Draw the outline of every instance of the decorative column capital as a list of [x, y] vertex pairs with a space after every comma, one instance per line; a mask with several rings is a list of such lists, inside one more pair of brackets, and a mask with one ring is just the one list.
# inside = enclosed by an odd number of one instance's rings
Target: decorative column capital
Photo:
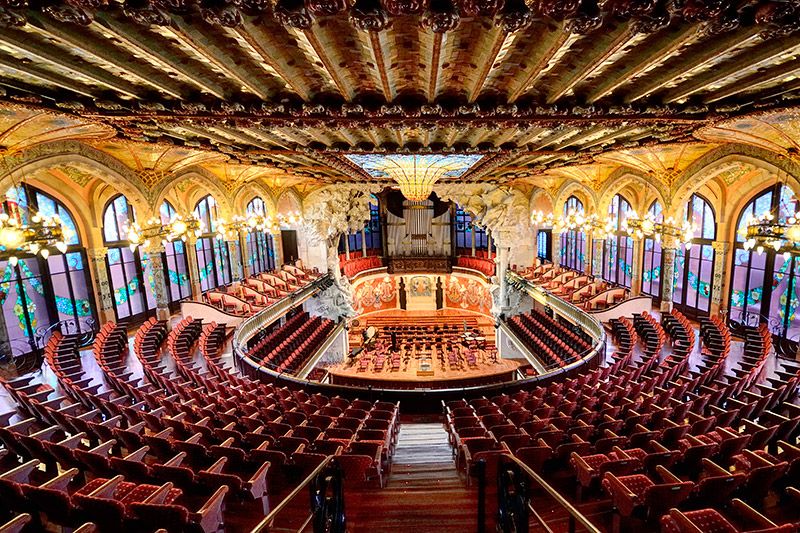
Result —
[[98, 261], [96, 260], [104, 260], [108, 253], [109, 249], [105, 247], [101, 247], [99, 248], [87, 248], [86, 252], [90, 260]]
[[662, 250], [675, 250], [679, 249], [681, 244], [677, 238], [673, 236], [663, 236], [661, 243]]
[[731, 247], [731, 243], [728, 241], [712, 241], [712, 247], [714, 251], [721, 254], [725, 254], [729, 251]]

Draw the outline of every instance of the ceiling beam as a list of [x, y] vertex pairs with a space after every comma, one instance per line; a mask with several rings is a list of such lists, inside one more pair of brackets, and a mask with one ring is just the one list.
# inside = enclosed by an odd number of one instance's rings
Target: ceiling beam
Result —
[[514, 39], [517, 33], [507, 33], [503, 30], [496, 27], [489, 31], [493, 32], [492, 39], [492, 46], [481, 65], [480, 69], [476, 77], [475, 82], [470, 89], [468, 95], [468, 101], [473, 104], [481, 93], [496, 60], [504, 45], [508, 39]]
[[141, 99], [141, 89], [126, 81], [111, 75], [106, 71], [87, 63], [74, 60], [62, 49], [49, 45], [44, 46], [26, 34], [22, 34], [16, 30], [5, 28], [0, 34], [0, 42], [12, 49], [16, 50], [24, 56], [29, 56], [42, 63], [51, 65], [71, 72], [80, 79], [87, 78], [96, 84], [126, 96], [133, 99]]
[[9, 59], [0, 55], [0, 71], [15, 71], [32, 81], [37, 81], [49, 85], [54, 85], [58, 87], [63, 88], [75, 93], [92, 98], [94, 97], [90, 89], [85, 86], [75, 82], [75, 81], [47, 71], [35, 68], [31, 62], [24, 62], [19, 59]]
[[254, 73], [241, 68], [240, 62], [211, 43], [207, 35], [199, 33], [196, 27], [183, 21], [178, 17], [173, 17], [175, 24], [171, 26], [159, 28], [159, 31], [167, 32], [176, 40], [192, 51], [197, 56], [202, 58], [235, 81], [237, 85], [255, 94], [266, 101], [272, 94], [257, 80], [264, 78], [258, 76]]
[[202, 75], [195, 69], [166, 55], [162, 46], [155, 46], [144, 39], [140, 32], [131, 25], [122, 24], [112, 17], [105, 14], [99, 14], [95, 19], [95, 24], [102, 26], [102, 30], [121, 42], [124, 48], [144, 58], [161, 69], [174, 72], [189, 84], [194, 86], [201, 91], [212, 95], [222, 100], [226, 98], [226, 92], [222, 86]]
[[588, 103], [592, 103], [612, 93], [621, 86], [627, 83], [632, 79], [663, 63], [691, 41], [697, 38], [698, 33], [696, 25], [687, 28], [681, 27], [681, 31], [677, 34], [671, 33], [658, 39], [654, 42], [647, 41], [637, 52], [642, 56], [638, 60], [639, 55], [633, 55], [631, 62], [621, 71], [611, 73], [604, 79], [598, 79], [596, 84], [591, 88], [585, 98]]
[[438, 83], [441, 70], [442, 52], [442, 48], [445, 42], [446, 37], [444, 33], [439, 33], [425, 30], [433, 32], [433, 46], [431, 56], [431, 62], [429, 72], [429, 77], [427, 89], [427, 98], [429, 102], [433, 102], [438, 94]]
[[701, 41], [685, 52], [683, 60], [679, 60], [663, 69], [658, 69], [650, 79], [639, 79], [630, 92], [622, 96], [625, 103], [630, 103], [645, 97], [658, 90], [678, 77], [698, 69], [709, 67], [714, 60], [730, 53], [746, 45], [751, 45], [761, 40], [758, 28], [748, 28], [741, 32], [737, 32]]
[[290, 74], [284, 66], [277, 61], [273, 56], [274, 47], [267, 42], [268, 36], [266, 36], [261, 26], [253, 25], [249, 20], [244, 20], [241, 26], [227, 30], [243, 39], [258, 55], [264, 63], [270, 67], [281, 79], [290, 88], [305, 101], [311, 100], [311, 93], [309, 89], [296, 81], [295, 77]]
[[349, 102], [353, 100], [354, 96], [353, 91], [346, 86], [341, 76], [336, 67], [328, 56], [323, 45], [322, 45], [314, 32], [314, 28], [302, 31], [311, 46], [318, 59], [323, 65], [325, 70], [332, 80], [343, 98]]
[[[794, 59], [786, 62], [773, 68], [768, 69], [762, 72], [757, 72], [736, 80], [726, 87], [713, 92], [702, 99], [706, 103], [710, 103], [744, 92], [752, 92], [760, 87], [774, 85], [782, 82], [785, 83], [793, 81], [800, 72], [800, 60]], [[788, 77], [792, 77], [794, 79], [783, 81]]]
[[[707, 70], [701, 75], [695, 78], [690, 78], [689, 82], [680, 84], [674, 89], [668, 91], [663, 97], [663, 101], [670, 102], [681, 100], [715, 83], [719, 82], [744, 70], [752, 70], [761, 65], [767, 65], [776, 58], [787, 53], [790, 49], [800, 46], [800, 36], [791, 36], [766, 42], [760, 46], [744, 51], [726, 65]], [[744, 59], [745, 65], [740, 61], [736, 61], [740, 58]]]
[[636, 34], [629, 23], [621, 25], [614, 30], [604, 34], [596, 39], [603, 42], [592, 42], [592, 51], [601, 46], [601, 52], [591, 57], [590, 52], [583, 53], [578, 61], [584, 61], [583, 65], [579, 66], [567, 76], [557, 76], [554, 84], [548, 87], [546, 103], [552, 105], [588, 76], [633, 39], [643, 39], [642, 35]]
[[535, 54], [530, 54], [537, 57], [525, 72], [525, 77], [509, 95], [508, 99], [509, 103], [514, 103], [517, 99], [528, 91], [550, 68], [549, 63], [561, 52], [564, 47], [568, 48], [578, 37], [563, 30], [565, 25], [561, 24], [559, 28], [548, 32], [540, 41]]
[[372, 52], [375, 68], [378, 74], [383, 95], [387, 102], [393, 101], [394, 97], [394, 93], [392, 85], [389, 80], [389, 75], [385, 59], [384, 48], [383, 49], [384, 32], [379, 32], [369, 31], [367, 37], [369, 41], [371, 53]]
[[147, 85], [176, 99], [183, 99], [185, 95], [183, 91], [160, 72], [146, 64], [139, 64], [130, 57], [123, 54], [116, 54], [117, 51], [109, 41], [98, 39], [93, 33], [84, 28], [79, 32], [74, 31], [71, 25], [61, 23], [57, 28], [42, 15], [37, 14], [27, 27], [51, 42], [63, 42], [67, 50], [71, 48], [81, 51], [92, 56], [100, 62], [105, 63], [135, 79], [142, 84]]

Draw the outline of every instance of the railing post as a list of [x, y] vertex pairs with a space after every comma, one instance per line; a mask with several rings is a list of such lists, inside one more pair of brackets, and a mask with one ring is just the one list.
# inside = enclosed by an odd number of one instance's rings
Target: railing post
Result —
[[478, 480], [477, 529], [477, 533], [485, 533], [486, 497], [486, 459], [480, 459], [476, 464], [475, 469]]

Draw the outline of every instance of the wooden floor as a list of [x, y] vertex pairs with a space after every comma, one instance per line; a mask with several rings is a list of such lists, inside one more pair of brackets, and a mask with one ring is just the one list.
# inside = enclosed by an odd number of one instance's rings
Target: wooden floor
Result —
[[446, 434], [440, 422], [430, 423], [407, 423], [402, 425], [391, 474], [387, 486], [382, 490], [355, 491], [346, 495], [348, 533], [379, 533], [383, 532], [412, 533], [462, 533], [476, 531], [477, 491], [473, 488], [468, 489], [465, 482], [456, 472]]

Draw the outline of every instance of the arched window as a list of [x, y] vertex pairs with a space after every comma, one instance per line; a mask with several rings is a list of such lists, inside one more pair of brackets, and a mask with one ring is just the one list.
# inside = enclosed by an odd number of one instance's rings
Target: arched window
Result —
[[130, 250], [127, 235], [127, 229], [135, 220], [135, 212], [125, 196], [117, 195], [109, 201], [104, 212], [104, 245], [108, 248], [107, 259], [108, 276], [115, 305], [115, 312], [118, 320], [127, 319], [135, 321], [144, 318], [156, 305], [153, 288], [154, 286], [153, 275], [147, 255], [138, 248], [134, 251]]
[[230, 258], [227, 245], [224, 240], [215, 238], [216, 222], [218, 217], [216, 201], [211, 195], [207, 195], [197, 202], [193, 215], [204, 223], [205, 233], [197, 240], [196, 247], [200, 282], [202, 291], [206, 291], [231, 282]]
[[[273, 270], [275, 267], [274, 243], [272, 234], [262, 231], [254, 230], [246, 233], [247, 261], [251, 274], [254, 275], [266, 271]], [[248, 215], [253, 215], [266, 216], [267, 213], [264, 201], [259, 197], [255, 197], [247, 204], [246, 211]]]
[[381, 238], [381, 231], [379, 209], [379, 199], [371, 193], [369, 206], [370, 210], [370, 218], [366, 223], [362, 231], [356, 231], [348, 236], [348, 243], [351, 257], [360, 257], [365, 249], [368, 255], [375, 255], [375, 250], [382, 251]]
[[628, 213], [631, 209], [630, 203], [618, 193], [612, 200], [608, 211], [615, 233], [604, 241], [603, 250], [603, 278], [610, 282], [630, 288], [631, 284], [633, 256], [633, 239], [622, 229]]
[[[656, 300], [661, 300], [661, 286], [662, 254], [661, 243], [653, 238], [645, 238], [643, 244], [643, 262], [642, 285], [642, 292], [650, 295]], [[651, 216], [658, 222], [663, 222], [663, 212], [661, 204], [656, 200], [651, 205], [648, 211]]]
[[[762, 253], [743, 250], [744, 239], [737, 233], [735, 245], [730, 296], [730, 320], [734, 328], [743, 325], [755, 326], [762, 322], [768, 322], [774, 335], [797, 342], [800, 338], [800, 318], [797, 313], [800, 303], [800, 256], [777, 253], [767, 246]], [[779, 184], [760, 193], [745, 206], [738, 218], [737, 229], [746, 229], [746, 222], [749, 216], [757, 216], [767, 212], [777, 213], [779, 221], [784, 222], [800, 209], [800, 204], [789, 186]]]
[[458, 255], [470, 255], [474, 244], [474, 249], [483, 253], [488, 249], [488, 237], [484, 229], [473, 224], [471, 215], [459, 206], [456, 206], [455, 219], [456, 246]]
[[49, 249], [50, 255], [46, 260], [39, 255], [13, 253], [18, 259], [16, 266], [7, 261], [11, 254], [5, 251], [0, 251], [0, 297], [8, 339], [14, 356], [25, 355], [41, 347], [44, 332], [52, 325], [60, 321], [60, 330], [65, 334], [91, 331], [96, 325], [95, 306], [86, 252], [81, 242], [73, 216], [63, 204], [48, 194], [31, 186], [20, 186], [12, 188], [0, 205], [0, 211], [23, 222], [29, 221], [32, 212], [48, 216], [59, 215], [66, 230], [64, 241], [68, 246], [64, 254], [53, 248]]
[[[560, 265], [576, 270], [583, 271], [585, 267], [586, 237], [585, 232], [572, 230], [561, 233]], [[584, 204], [576, 196], [570, 196], [565, 203], [564, 208], [564, 217], [571, 213], [584, 213]]]
[[710, 205], [704, 198], [694, 193], [687, 203], [685, 218], [696, 227], [692, 246], [687, 249], [683, 244], [676, 252], [673, 288], [673, 304], [690, 317], [708, 313], [710, 309], [715, 254], [712, 244], [716, 236], [716, 225], [714, 213]]
[[[164, 260], [165, 275], [168, 282], [170, 303], [174, 303], [191, 296], [191, 282], [189, 276], [188, 262], [186, 254], [186, 244], [178, 239], [177, 241], [165, 243], [163, 256]], [[171, 203], [165, 200], [160, 207], [160, 215], [161, 223], [165, 225], [171, 222], [177, 214]]]

